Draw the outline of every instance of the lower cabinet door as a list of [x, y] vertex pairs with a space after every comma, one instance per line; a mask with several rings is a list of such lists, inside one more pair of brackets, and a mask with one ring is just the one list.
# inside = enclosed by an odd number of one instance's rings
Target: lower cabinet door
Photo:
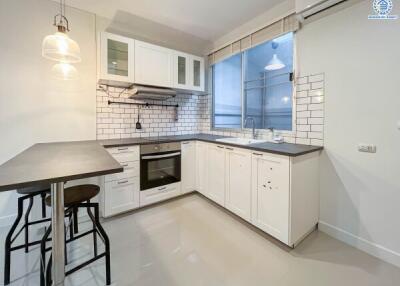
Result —
[[139, 193], [140, 187], [139, 176], [134, 178], [130, 178], [113, 181], [105, 183], [104, 197], [104, 216], [108, 217], [113, 215], [135, 209], [139, 207]]
[[164, 186], [155, 188], [142, 191], [140, 191], [140, 205], [141, 207], [172, 198], [180, 195], [181, 193], [181, 184], [179, 183], [174, 183]]
[[251, 221], [251, 167], [252, 159], [250, 151], [231, 148], [227, 148], [226, 157], [226, 190], [225, 207], [237, 215], [248, 221]]
[[225, 205], [225, 147], [218, 145], [211, 144], [208, 146], [207, 157], [207, 188], [203, 194], [215, 202], [223, 206]]
[[193, 192], [196, 188], [196, 142], [182, 142], [181, 145], [182, 161], [181, 165], [182, 169], [182, 178], [181, 182], [182, 188], [182, 193], [188, 193]]
[[196, 142], [196, 190], [200, 193], [204, 195], [207, 187], [207, 150], [208, 146], [206, 143], [200, 142]]
[[253, 155], [253, 160], [252, 165], [253, 171], [253, 188], [252, 195], [253, 199], [252, 208], [252, 223], [261, 229], [278, 239], [287, 244], [289, 243], [289, 212], [290, 208], [289, 181], [289, 158], [268, 155], [258, 156]]

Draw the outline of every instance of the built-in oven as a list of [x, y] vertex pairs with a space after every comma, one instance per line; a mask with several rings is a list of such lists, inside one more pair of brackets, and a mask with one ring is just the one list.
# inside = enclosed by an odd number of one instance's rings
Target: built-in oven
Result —
[[182, 181], [181, 180], [181, 146], [179, 142], [175, 142], [171, 143], [165, 143], [157, 144], [141, 145], [140, 150], [140, 179], [141, 191], [158, 187]]

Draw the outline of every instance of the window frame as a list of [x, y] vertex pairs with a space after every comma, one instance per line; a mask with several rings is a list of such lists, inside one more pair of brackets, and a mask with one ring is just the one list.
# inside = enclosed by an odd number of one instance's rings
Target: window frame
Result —
[[[222, 132], [231, 132], [235, 133], [247, 132], [251, 132], [253, 128], [246, 128], [244, 125], [246, 119], [244, 118], [245, 108], [244, 96], [245, 90], [244, 92], [245, 84], [244, 86], [245, 68], [245, 51], [241, 51], [242, 56], [241, 57], [241, 128], [237, 128], [215, 127], [215, 103], [214, 96], [215, 84], [214, 77], [215, 75], [214, 70], [215, 64], [210, 67], [211, 79], [211, 94], [210, 92], [212, 102], [211, 107], [211, 120], [210, 118], [211, 128], [210, 126], [211, 131]], [[292, 91], [292, 130], [283, 130], [275, 129], [282, 134], [293, 135], [296, 131], [297, 116], [296, 103], [296, 81], [297, 77], [296, 72], [298, 64], [297, 59], [297, 50], [296, 43], [297, 45], [296, 33], [292, 31], [293, 37], [293, 72]], [[262, 129], [256, 128], [255, 130], [267, 133], [268, 129]], [[271, 41], [274, 39], [262, 42], [255, 46], [255, 47]], [[285, 33], [275, 37], [278, 38], [286, 34]], [[230, 57], [235, 55], [231, 55]]]

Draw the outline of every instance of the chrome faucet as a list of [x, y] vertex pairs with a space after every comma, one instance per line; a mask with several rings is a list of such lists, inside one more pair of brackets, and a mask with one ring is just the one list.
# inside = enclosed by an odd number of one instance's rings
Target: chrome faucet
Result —
[[250, 117], [247, 117], [245, 120], [244, 127], [246, 128], [248, 120], [251, 120], [252, 122], [252, 133], [253, 139], [256, 139], [255, 126], [255, 122], [254, 118]]

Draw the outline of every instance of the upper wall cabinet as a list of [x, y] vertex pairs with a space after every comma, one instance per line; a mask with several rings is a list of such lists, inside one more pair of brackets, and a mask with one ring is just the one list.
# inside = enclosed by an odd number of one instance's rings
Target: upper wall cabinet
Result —
[[162, 47], [139, 41], [135, 41], [135, 83], [139, 84], [148, 85], [158, 86], [163, 87], [173, 87], [173, 51], [169, 49]]
[[190, 66], [189, 68], [190, 60], [190, 55], [188, 54], [183, 53], [179, 52], [175, 52], [174, 55], [174, 61], [173, 65], [174, 65], [173, 71], [174, 81], [174, 88], [189, 89], [190, 89]]
[[205, 75], [204, 58], [194, 56], [190, 56], [189, 70], [190, 88], [188, 88], [192, 90], [203, 91], [205, 90]]
[[135, 66], [134, 58], [135, 44], [135, 40], [117, 35], [106, 33], [101, 33], [99, 39], [100, 52], [99, 75], [100, 83], [110, 84], [120, 86], [128, 86], [135, 82], [134, 68]]
[[180, 52], [174, 51], [174, 66], [173, 71], [174, 79], [174, 83], [173, 87], [176, 88], [188, 90], [204, 91], [204, 83], [205, 77], [204, 60], [203, 58]]
[[205, 67], [203, 58], [140, 41], [119, 36], [107, 33], [101, 33], [99, 39], [99, 51], [100, 63], [99, 82], [117, 86], [129, 86], [134, 83], [138, 84], [163, 87], [197, 91], [204, 91], [205, 81]]

